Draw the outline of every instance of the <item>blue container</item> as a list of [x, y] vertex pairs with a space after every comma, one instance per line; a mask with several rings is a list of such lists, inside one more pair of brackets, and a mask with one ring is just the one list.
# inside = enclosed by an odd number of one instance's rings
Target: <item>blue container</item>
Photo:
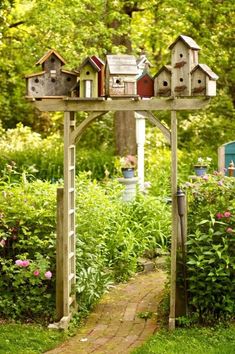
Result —
[[133, 178], [134, 176], [134, 168], [122, 168], [122, 173], [124, 178]]
[[204, 176], [207, 172], [207, 166], [194, 166], [194, 170], [196, 175], [199, 176]]

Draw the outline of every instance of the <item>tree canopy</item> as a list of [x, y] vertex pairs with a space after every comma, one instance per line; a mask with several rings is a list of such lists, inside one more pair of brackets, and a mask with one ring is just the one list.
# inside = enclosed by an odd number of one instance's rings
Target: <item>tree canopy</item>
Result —
[[[119, 53], [130, 52], [137, 56], [144, 51], [152, 63], [154, 74], [164, 64], [170, 61], [170, 55], [168, 47], [179, 34], [184, 34], [192, 37], [201, 47], [200, 62], [208, 64], [219, 76], [218, 85], [218, 96], [213, 102], [210, 109], [210, 121], [212, 126], [219, 117], [221, 122], [231, 123], [234, 116], [235, 95], [234, 34], [233, 30], [235, 23], [234, 17], [235, 3], [230, 0], [141, 0], [99, 0], [95, 1], [87, 0], [43, 0], [2, 0], [0, 6], [0, 120], [5, 128], [13, 127], [20, 121], [36, 128], [39, 113], [24, 101], [25, 89], [24, 75], [35, 72], [35, 63], [50, 47], [55, 49], [68, 61], [68, 68], [77, 68], [85, 56], [96, 54], [102, 57], [109, 53]], [[193, 126], [188, 115], [182, 117], [187, 120], [189, 128]], [[199, 131], [206, 118], [201, 115]]]

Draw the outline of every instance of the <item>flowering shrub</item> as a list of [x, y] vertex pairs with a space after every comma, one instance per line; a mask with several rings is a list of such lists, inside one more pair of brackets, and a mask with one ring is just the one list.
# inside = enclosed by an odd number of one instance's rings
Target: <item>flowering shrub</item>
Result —
[[38, 181], [29, 184], [26, 180], [21, 183], [10, 184], [2, 183], [0, 187], [0, 299], [0, 314], [5, 317], [18, 319], [23, 318], [30, 319], [40, 317], [48, 320], [52, 318], [55, 308], [55, 278], [53, 275], [55, 271], [55, 185]]
[[227, 320], [235, 315], [235, 203], [234, 199], [235, 187], [235, 179], [223, 176], [217, 173], [203, 178], [197, 179], [196, 182], [187, 184], [189, 205], [188, 224], [189, 233], [187, 245], [188, 253], [188, 263], [189, 297], [192, 311], [197, 313], [201, 322], [208, 323], [213, 323], [219, 320]]

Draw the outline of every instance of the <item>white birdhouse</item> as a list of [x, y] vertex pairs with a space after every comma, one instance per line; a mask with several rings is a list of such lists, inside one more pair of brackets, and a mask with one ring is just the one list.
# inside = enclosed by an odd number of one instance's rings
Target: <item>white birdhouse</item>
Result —
[[216, 96], [216, 81], [219, 77], [205, 64], [197, 64], [191, 72], [191, 79], [192, 95], [195, 96], [201, 95], [210, 96]]
[[165, 65], [155, 74], [154, 79], [154, 96], [170, 96], [171, 94], [171, 66], [169, 65]]
[[191, 96], [191, 78], [190, 73], [193, 68], [198, 64], [198, 52], [200, 48], [197, 44], [191, 37], [181, 35], [171, 44], [172, 45], [168, 48], [172, 50], [172, 95], [179, 96]]

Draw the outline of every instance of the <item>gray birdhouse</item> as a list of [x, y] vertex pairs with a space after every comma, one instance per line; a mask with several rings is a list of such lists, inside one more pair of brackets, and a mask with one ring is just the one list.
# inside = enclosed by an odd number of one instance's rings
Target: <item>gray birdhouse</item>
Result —
[[201, 95], [210, 96], [216, 96], [216, 81], [219, 77], [205, 64], [197, 64], [199, 65], [195, 66], [191, 72], [191, 79], [192, 95], [195, 96]]
[[77, 74], [71, 71], [63, 70], [62, 67], [65, 63], [64, 59], [54, 50], [49, 50], [35, 65], [41, 65], [43, 71], [30, 75], [26, 76], [27, 91], [27, 95], [32, 97], [70, 96], [70, 91], [75, 85], [77, 81]]
[[191, 78], [190, 73], [193, 68], [198, 64], [198, 52], [200, 48], [197, 44], [191, 37], [180, 35], [171, 45], [169, 48], [172, 52], [171, 65], [172, 63], [172, 95], [179, 96], [191, 96]]
[[136, 61], [135, 57], [131, 55], [107, 55], [106, 70], [105, 69], [106, 75], [106, 95], [111, 97], [116, 96], [137, 96], [137, 88], [136, 79], [138, 72]]
[[154, 96], [170, 96], [171, 94], [171, 75], [172, 69], [170, 65], [165, 65], [155, 74], [154, 79]]

